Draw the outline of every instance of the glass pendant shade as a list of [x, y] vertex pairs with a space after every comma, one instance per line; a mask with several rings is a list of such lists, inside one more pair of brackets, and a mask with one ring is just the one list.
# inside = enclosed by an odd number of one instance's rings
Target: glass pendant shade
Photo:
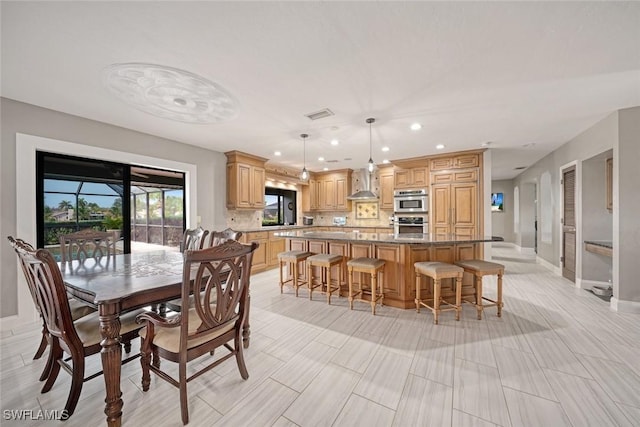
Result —
[[376, 166], [372, 159], [370, 158], [368, 162], [368, 166], [367, 168], [370, 173], [374, 172]]
[[372, 135], [371, 124], [375, 122], [375, 118], [369, 118], [365, 120], [367, 121], [365, 122], [369, 124], [370, 138], [370, 157], [367, 165], [367, 169], [369, 173], [373, 173], [376, 168], [376, 164], [374, 162], [372, 158]]
[[308, 136], [308, 134], [302, 134], [300, 135], [303, 140], [303, 168], [300, 175], [300, 179], [303, 181], [307, 181], [309, 178], [309, 174], [306, 168], [306, 139]]

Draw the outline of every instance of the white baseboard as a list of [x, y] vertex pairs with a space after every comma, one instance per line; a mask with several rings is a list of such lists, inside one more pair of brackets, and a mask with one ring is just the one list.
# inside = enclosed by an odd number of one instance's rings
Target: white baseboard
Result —
[[630, 301], [620, 300], [612, 296], [610, 303], [610, 308], [614, 311], [627, 313], [631, 313], [640, 314], [640, 302], [634, 301]]
[[550, 270], [554, 273], [558, 275], [561, 275], [561, 270], [559, 266], [556, 266], [544, 259], [538, 256], [536, 258], [536, 262], [541, 265]]

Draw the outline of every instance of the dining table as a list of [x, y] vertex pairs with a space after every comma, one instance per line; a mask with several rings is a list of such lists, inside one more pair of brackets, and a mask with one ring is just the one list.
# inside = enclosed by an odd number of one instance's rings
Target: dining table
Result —
[[[181, 297], [184, 258], [181, 252], [174, 250], [158, 250], [154, 251], [112, 255], [98, 259], [74, 260], [59, 264], [63, 279], [68, 293], [75, 298], [98, 309], [102, 347], [101, 356], [106, 391], [105, 410], [107, 425], [111, 427], [121, 426], [123, 402], [121, 390], [121, 369], [122, 347], [120, 340], [120, 315], [129, 311], [157, 304]], [[248, 297], [246, 319], [243, 328], [243, 347], [248, 348], [250, 334], [249, 315], [250, 297]]]

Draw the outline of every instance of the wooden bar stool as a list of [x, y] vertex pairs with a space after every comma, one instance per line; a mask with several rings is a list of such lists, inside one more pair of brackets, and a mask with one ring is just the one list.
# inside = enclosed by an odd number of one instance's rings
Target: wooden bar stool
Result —
[[[415, 302], [417, 312], [420, 312], [420, 305], [428, 308], [432, 311], [434, 319], [434, 324], [438, 324], [438, 318], [441, 311], [455, 310], [455, 319], [460, 321], [462, 284], [462, 280], [464, 271], [463, 268], [450, 264], [441, 262], [416, 262], [414, 265], [416, 276], [416, 297]], [[456, 299], [455, 304], [452, 304], [441, 297], [441, 279], [455, 278], [455, 285]], [[420, 283], [421, 275], [432, 278], [434, 283], [433, 298], [425, 299], [421, 299], [420, 292]], [[443, 309], [439, 307], [441, 303], [446, 303], [449, 307]], [[433, 305], [428, 305], [426, 301], [433, 301]]]
[[[469, 260], [457, 261], [455, 264], [463, 268], [465, 272], [469, 273], [474, 275], [474, 284], [476, 296], [475, 302], [471, 301], [466, 301], [475, 305], [477, 310], [477, 316], [478, 320], [482, 319], [482, 314], [485, 307], [497, 306], [497, 316], [501, 318], [501, 311], [503, 306], [502, 297], [502, 280], [504, 273], [504, 266], [498, 263], [475, 259]], [[492, 300], [483, 296], [483, 289], [482, 280], [485, 275], [497, 275], [497, 300]], [[484, 304], [482, 300], [489, 301], [489, 304]]]
[[[312, 299], [313, 288], [326, 286], [327, 303], [331, 304], [331, 297], [332, 293], [337, 291], [339, 297], [340, 293], [340, 279], [342, 275], [343, 261], [343, 256], [335, 254], [317, 254], [308, 258], [307, 262], [309, 294], [309, 299]], [[326, 285], [322, 280], [322, 272], [318, 284], [314, 284], [314, 279], [312, 271], [313, 266], [321, 267], [322, 269], [326, 269], [327, 278]], [[337, 280], [337, 287], [331, 287], [331, 268], [336, 265], [339, 265], [339, 274]]]
[[[308, 282], [299, 278], [299, 264], [304, 261], [313, 254], [311, 252], [303, 251], [288, 251], [286, 252], [282, 252], [278, 254], [279, 263], [280, 285], [280, 290], [283, 294], [283, 288], [285, 284], [291, 283], [292, 287], [294, 288], [296, 297], [298, 297], [298, 288]], [[292, 271], [292, 279], [283, 280], [283, 267], [286, 262], [291, 273]]]
[[[382, 280], [378, 281], [376, 276], [384, 271], [385, 261], [379, 259], [362, 257], [349, 260], [347, 263], [349, 278], [349, 301], [350, 309], [353, 310], [353, 301], [357, 301], [370, 302], [372, 310], [372, 314], [375, 315], [376, 304], [379, 299], [382, 306], [383, 304], [383, 285]], [[358, 291], [354, 293], [353, 286], [353, 272], [371, 274], [371, 289], [370, 291], [371, 297], [370, 301], [364, 298], [365, 292], [362, 285], [362, 274], [360, 274], [360, 282]]]

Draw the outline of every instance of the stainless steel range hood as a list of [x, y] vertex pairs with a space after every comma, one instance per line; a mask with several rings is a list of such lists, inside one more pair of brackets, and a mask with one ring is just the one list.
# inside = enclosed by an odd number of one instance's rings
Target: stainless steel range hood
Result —
[[371, 191], [371, 173], [366, 169], [361, 169], [356, 171], [355, 177], [358, 181], [356, 184], [356, 189], [360, 188], [361, 190], [347, 197], [348, 200], [356, 201], [360, 201], [377, 200], [378, 196]]

